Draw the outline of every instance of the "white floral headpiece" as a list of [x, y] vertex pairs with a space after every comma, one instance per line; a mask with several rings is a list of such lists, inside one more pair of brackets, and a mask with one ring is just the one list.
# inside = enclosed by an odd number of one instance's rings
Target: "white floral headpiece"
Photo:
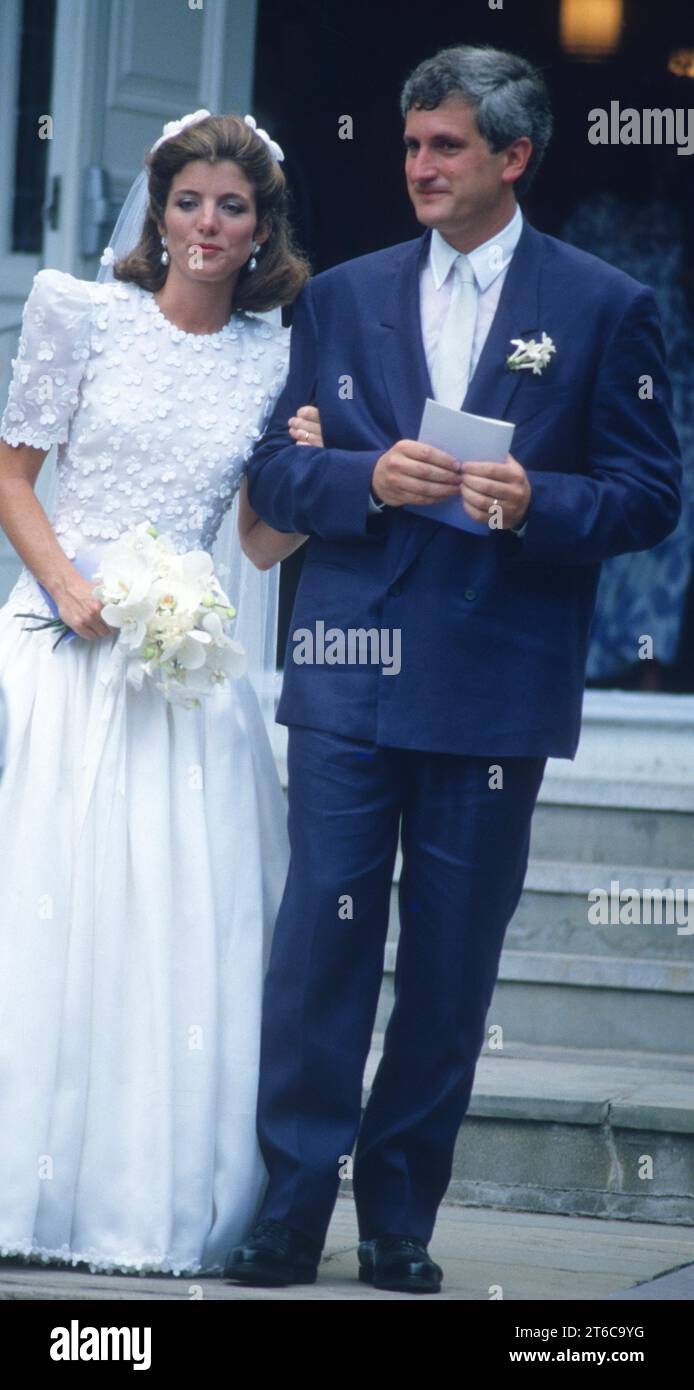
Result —
[[284, 159], [284, 154], [279, 144], [272, 139], [264, 129], [257, 127], [256, 122], [253, 116], [247, 114], [244, 118], [245, 123], [266, 143], [274, 162], [282, 162]]
[[[195, 112], [185, 115], [178, 120], [169, 121], [163, 127], [163, 133], [154, 143], [151, 147], [151, 153], [155, 150], [166, 140], [176, 136], [186, 127], [202, 120], [211, 115], [207, 109], [200, 109]], [[274, 162], [283, 162], [284, 154], [279, 144], [271, 138], [265, 130], [258, 127], [253, 116], [248, 114], [244, 117], [244, 121], [266, 144]]]
[[163, 127], [163, 133], [154, 143], [151, 147], [151, 151], [155, 150], [166, 140], [177, 135], [187, 126], [200, 121], [212, 115], [207, 109], [200, 109], [195, 112], [185, 115], [178, 120], [169, 121]]

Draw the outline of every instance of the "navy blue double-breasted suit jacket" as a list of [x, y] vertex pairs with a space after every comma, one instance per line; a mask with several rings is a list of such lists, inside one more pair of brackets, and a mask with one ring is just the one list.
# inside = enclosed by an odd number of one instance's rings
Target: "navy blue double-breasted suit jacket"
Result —
[[[424, 352], [419, 311], [419, 271], [431, 234], [346, 262], [313, 278], [295, 301], [288, 380], [248, 467], [249, 500], [260, 517], [280, 531], [310, 534], [289, 631], [277, 722], [308, 726], [393, 746], [463, 754], [573, 757], [578, 744], [588, 638], [601, 562], [611, 555], [653, 547], [675, 527], [680, 513], [681, 459], [672, 420], [665, 350], [653, 291], [597, 258], [536, 230], [526, 221], [505, 278], [494, 319], [462, 408], [516, 423], [512, 452], [527, 471], [532, 491], [523, 538], [505, 530], [477, 536], [394, 507], [370, 515], [368, 500], [373, 469], [380, 454], [400, 438], [416, 439], [425, 399], [433, 394]], [[299, 664], [293, 660], [296, 629], [316, 630], [317, 621], [346, 633], [349, 628], [400, 629], [400, 672], [389, 676], [381, 664]], [[544, 329], [557, 349], [541, 375], [506, 367], [514, 338], [539, 338]], [[325, 448], [297, 446], [288, 435], [287, 420], [304, 403], [319, 406]]]

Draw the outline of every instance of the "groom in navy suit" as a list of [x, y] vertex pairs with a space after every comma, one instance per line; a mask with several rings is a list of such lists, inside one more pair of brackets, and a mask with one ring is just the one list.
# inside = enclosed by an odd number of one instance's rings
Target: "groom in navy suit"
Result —
[[[407, 186], [423, 236], [321, 273], [305, 288], [295, 306], [288, 383], [248, 467], [250, 505], [273, 528], [310, 535], [289, 634], [278, 721], [288, 725], [290, 867], [266, 975], [257, 1119], [269, 1182], [254, 1230], [229, 1256], [225, 1276], [248, 1283], [313, 1282], [344, 1168], [356, 1142], [352, 1177], [359, 1228], [359, 1278], [382, 1289], [436, 1292], [443, 1274], [426, 1250], [449, 1181], [457, 1133], [467, 1108], [506, 929], [522, 892], [531, 820], [547, 757], [573, 758], [578, 744], [588, 635], [602, 560], [657, 545], [678, 521], [680, 468], [661, 330], [652, 292], [628, 275], [531, 227], [514, 196], [528, 188], [551, 136], [551, 114], [543, 79], [525, 59], [493, 49], [447, 49], [418, 67], [402, 88]], [[465, 462], [416, 441], [425, 400], [431, 396], [457, 408], [515, 423], [512, 451], [504, 463]], [[391, 881], [399, 834], [403, 852], [395, 1000], [368, 1103], [360, 1123], [362, 1084], [382, 977]], [[287, 421], [305, 401], [318, 405], [325, 447], [302, 447], [287, 440]], [[453, 498], [485, 531], [476, 535], [403, 508]], [[515, 340], [540, 342], [544, 332], [554, 348], [532, 371], [508, 366]]]

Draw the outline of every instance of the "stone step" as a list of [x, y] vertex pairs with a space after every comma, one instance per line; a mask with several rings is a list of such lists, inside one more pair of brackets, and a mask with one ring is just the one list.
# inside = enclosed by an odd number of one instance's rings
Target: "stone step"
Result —
[[[630, 865], [583, 864], [562, 861], [530, 860], [523, 893], [505, 939], [506, 948], [579, 954], [638, 957], [689, 962], [694, 960], [694, 870], [641, 868]], [[402, 860], [398, 854], [391, 893], [388, 939], [396, 943], [399, 933], [398, 888]], [[606, 905], [611, 921], [606, 924], [589, 922], [590, 893], [599, 888], [609, 895]], [[635, 914], [643, 917], [641, 923], [618, 919], [629, 915], [627, 901], [618, 902], [620, 891], [632, 889], [642, 897]], [[652, 922], [646, 922], [645, 890], [670, 891], [670, 898], [664, 897], [661, 906], [655, 901], [651, 910]]]
[[[447, 1199], [474, 1205], [694, 1225], [694, 1053], [678, 1055], [533, 1045], [512, 1042], [499, 1053], [484, 1049], [478, 1063], [470, 1106], [459, 1133]], [[383, 1034], [375, 1033], [364, 1082], [364, 1105], [382, 1052]]]
[[[505, 948], [501, 957], [498, 978], [488, 1014], [488, 1025], [502, 1027], [504, 1037], [524, 1043], [581, 1047], [589, 1041], [593, 1047], [636, 1049], [646, 1052], [669, 1050], [676, 1054], [694, 1052], [694, 964], [688, 962], [578, 955], [573, 953], [517, 951]], [[393, 1004], [396, 943], [387, 942], [376, 1026], [385, 1029]]]
[[580, 743], [574, 760], [548, 759], [546, 777], [580, 781], [590, 777], [618, 784], [629, 781], [677, 783], [684, 787], [694, 786], [694, 696], [687, 694], [586, 690], [584, 694]]
[[531, 832], [530, 855], [532, 859], [565, 860], [569, 854], [573, 862], [610, 863], [694, 869], [694, 788], [664, 783], [601, 783], [596, 780], [545, 779], [534, 812]]
[[[694, 961], [694, 869], [642, 867], [627, 864], [579, 863], [534, 859], [528, 865], [523, 894], [506, 934], [507, 948], [687, 961]], [[609, 896], [600, 903], [608, 921], [595, 922], [588, 919], [597, 915], [594, 893], [597, 888]], [[647, 892], [662, 892], [662, 901], [653, 900], [649, 921]], [[618, 897], [628, 889], [639, 896], [634, 903]]]
[[690, 963], [568, 954], [504, 950], [488, 1019], [502, 1026], [505, 1036], [525, 1042], [581, 1047], [589, 1041], [593, 1047], [627, 1049], [632, 1047], [644, 1052], [669, 1050], [674, 1054], [694, 1052], [694, 964]]

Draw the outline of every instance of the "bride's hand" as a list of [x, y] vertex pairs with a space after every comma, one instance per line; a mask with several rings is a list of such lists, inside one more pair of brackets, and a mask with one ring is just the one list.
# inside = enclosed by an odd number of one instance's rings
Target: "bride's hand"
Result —
[[88, 640], [115, 634], [116, 629], [108, 626], [100, 616], [103, 605], [94, 595], [92, 585], [75, 569], [74, 576], [70, 576], [53, 596], [61, 619], [78, 635]]
[[323, 441], [318, 408], [314, 406], [301, 406], [297, 412], [297, 416], [290, 418], [288, 422], [290, 433], [294, 441], [298, 444], [316, 447], [323, 447]]

